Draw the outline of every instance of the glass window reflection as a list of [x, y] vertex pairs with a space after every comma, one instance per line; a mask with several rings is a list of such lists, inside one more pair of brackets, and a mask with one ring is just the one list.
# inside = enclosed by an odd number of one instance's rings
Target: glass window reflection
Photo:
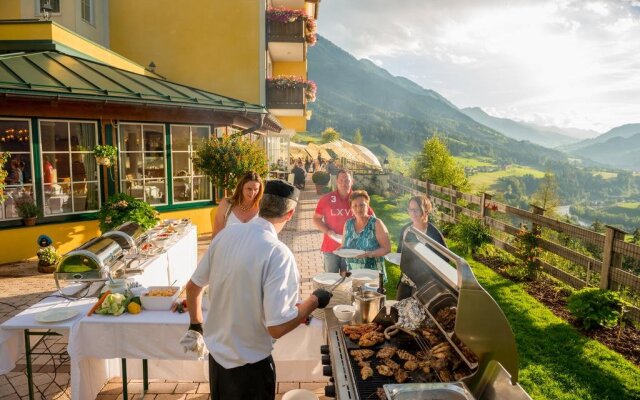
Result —
[[208, 179], [193, 165], [192, 159], [198, 147], [202, 142], [210, 137], [211, 128], [207, 126], [195, 126], [173, 125], [171, 127], [172, 160], [173, 182], [173, 199], [174, 203], [190, 202], [205, 200], [211, 200], [211, 186]]

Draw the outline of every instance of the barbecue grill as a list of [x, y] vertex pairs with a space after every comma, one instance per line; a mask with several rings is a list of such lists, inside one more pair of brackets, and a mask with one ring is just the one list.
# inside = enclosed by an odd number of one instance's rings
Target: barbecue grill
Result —
[[[426, 316], [419, 329], [394, 336], [382, 343], [369, 348], [376, 352], [385, 347], [395, 347], [415, 356], [422, 363], [420, 368], [408, 372], [400, 384], [395, 376], [383, 376], [377, 371], [378, 366], [388, 362], [374, 356], [366, 360], [375, 373], [367, 379], [362, 380], [362, 364], [352, 355], [351, 350], [365, 348], [345, 334], [343, 327], [331, 312], [326, 312], [327, 345], [321, 349], [324, 375], [332, 377], [332, 384], [325, 387], [325, 395], [340, 399], [359, 400], [385, 398], [398, 400], [411, 398], [430, 399], [466, 399], [489, 400], [498, 399], [523, 400], [531, 399], [518, 384], [518, 363], [515, 339], [505, 316], [497, 304], [479, 284], [465, 260], [413, 228], [404, 235], [401, 270], [416, 286], [413, 297]], [[404, 360], [399, 359], [396, 354], [387, 365], [399, 364], [402, 370]], [[435, 358], [441, 348], [447, 348], [446, 359]]]

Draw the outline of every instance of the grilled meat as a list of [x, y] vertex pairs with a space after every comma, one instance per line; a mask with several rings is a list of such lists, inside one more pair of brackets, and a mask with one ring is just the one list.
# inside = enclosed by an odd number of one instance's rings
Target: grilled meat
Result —
[[400, 370], [400, 365], [394, 361], [390, 358], [385, 358], [384, 360], [383, 358], [383, 363], [387, 366], [394, 371], [397, 371], [399, 368]]
[[366, 349], [358, 349], [356, 350], [352, 350], [350, 351], [350, 355], [357, 361], [359, 361], [367, 359], [374, 355], [376, 353], [372, 350]]
[[401, 359], [405, 361], [411, 360], [415, 361], [416, 360], [416, 356], [413, 355], [407, 351], [402, 349], [399, 349], [397, 352], [397, 356]]
[[373, 376], [373, 369], [368, 365], [362, 367], [360, 372], [362, 380], [366, 380], [370, 377]]
[[382, 387], [378, 387], [376, 391], [376, 394], [379, 400], [388, 400], [388, 399], [384, 390]]
[[448, 359], [444, 358], [446, 359], [437, 359], [430, 361], [430, 364], [433, 368], [438, 370], [446, 368], [448, 364]]
[[366, 333], [361, 336], [358, 342], [359, 346], [364, 347], [370, 347], [375, 345], [379, 343], [383, 343], [385, 340], [383, 333], [375, 331], [371, 331]]
[[393, 376], [394, 374], [393, 370], [387, 366], [382, 364], [376, 366], [376, 369], [380, 375], [385, 376]]
[[398, 369], [394, 375], [394, 377], [397, 383], [401, 383], [405, 382], [408, 378], [409, 377], [408, 372], [402, 369]]
[[345, 325], [342, 327], [343, 331], [346, 335], [350, 335], [354, 334], [361, 335], [368, 332], [378, 330], [378, 325], [374, 323], [366, 323], [368, 324]]
[[431, 369], [431, 365], [430, 361], [420, 361], [418, 364], [419, 366], [423, 372], [423, 373], [428, 375], [430, 373]]
[[419, 366], [419, 365], [417, 361], [409, 360], [405, 362], [403, 368], [409, 371], [415, 371]]
[[445, 331], [449, 332], [453, 331], [455, 325], [456, 313], [456, 307], [448, 307], [440, 310], [436, 313], [435, 317], [436, 321], [438, 321]]
[[397, 348], [392, 346], [387, 346], [389, 347], [384, 347], [377, 352], [376, 357], [382, 359], [384, 359], [392, 357], [396, 352]]
[[453, 377], [450, 372], [446, 369], [441, 369], [437, 371], [438, 375], [443, 382], [449, 382], [453, 381]]

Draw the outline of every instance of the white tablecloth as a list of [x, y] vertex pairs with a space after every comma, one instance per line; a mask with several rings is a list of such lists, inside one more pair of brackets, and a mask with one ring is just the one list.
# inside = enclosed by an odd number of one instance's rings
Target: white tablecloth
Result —
[[[85, 317], [91, 305], [98, 299], [93, 298], [71, 301], [59, 297], [57, 292], [48, 297], [0, 325], [0, 374], [5, 374], [11, 371], [19, 358], [24, 352], [24, 344], [23, 333], [24, 329], [37, 330], [54, 330], [65, 335], [73, 335], [80, 321], [101, 318], [97, 316]], [[197, 260], [197, 230], [195, 226], [189, 226], [165, 252], [146, 260], [142, 265], [142, 273], [132, 278], [144, 286], [166, 286], [175, 281], [180, 286], [186, 284], [195, 269]], [[36, 321], [34, 317], [36, 313], [58, 307], [80, 307], [80, 313], [75, 317], [65, 321], [53, 323], [41, 323]], [[74, 394], [75, 399], [87, 399], [96, 397], [79, 397]], [[92, 347], [102, 347], [97, 341], [98, 345]]]

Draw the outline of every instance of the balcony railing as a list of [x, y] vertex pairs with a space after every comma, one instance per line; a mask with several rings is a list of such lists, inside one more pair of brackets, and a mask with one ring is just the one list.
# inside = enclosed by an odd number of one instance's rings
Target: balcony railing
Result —
[[268, 81], [266, 84], [267, 108], [272, 109], [288, 109], [303, 110], [305, 107], [305, 92], [304, 85], [302, 84], [291, 87], [280, 87]]
[[273, 21], [267, 21], [267, 37], [270, 42], [280, 42], [301, 43], [305, 43], [305, 22], [302, 18], [289, 23], [284, 23]]

